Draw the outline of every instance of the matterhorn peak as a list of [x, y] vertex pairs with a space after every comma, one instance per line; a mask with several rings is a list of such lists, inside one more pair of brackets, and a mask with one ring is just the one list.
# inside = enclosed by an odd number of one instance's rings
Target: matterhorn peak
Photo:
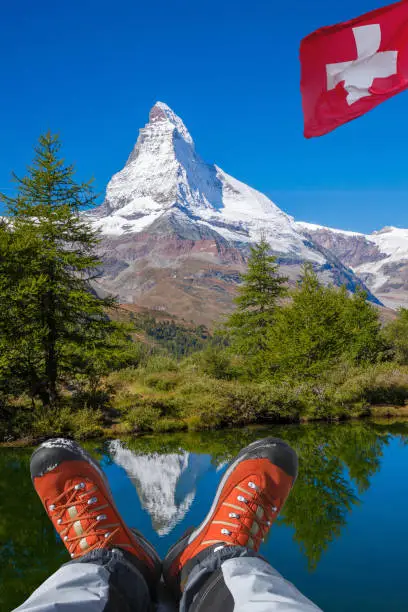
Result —
[[193, 143], [193, 140], [181, 118], [166, 104], [162, 102], [158, 101], [154, 105], [151, 109], [149, 115], [149, 123], [152, 124], [159, 122], [166, 121], [170, 122], [177, 130], [184, 139], [191, 144]]
[[309, 244], [292, 219], [281, 210], [266, 196], [235, 179], [213, 164], [207, 164], [196, 151], [192, 138], [182, 120], [167, 104], [159, 101], [150, 110], [148, 123], [140, 130], [137, 142], [123, 169], [113, 176], [107, 187], [105, 203], [98, 215], [97, 227], [104, 233], [113, 236], [149, 231], [167, 231], [171, 228], [177, 228], [178, 235], [188, 239], [203, 238], [240, 245], [256, 242], [261, 235], [265, 235], [274, 251], [298, 260], [324, 261], [324, 257]]

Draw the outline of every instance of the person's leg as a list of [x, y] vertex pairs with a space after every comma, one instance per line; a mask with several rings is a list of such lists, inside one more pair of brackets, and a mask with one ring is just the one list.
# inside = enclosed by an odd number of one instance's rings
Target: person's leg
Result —
[[34, 485], [47, 513], [64, 543], [71, 557], [71, 561], [63, 566], [37, 589], [17, 610], [21, 612], [81, 611], [100, 612], [126, 611], [148, 612], [161, 572], [161, 561], [151, 544], [137, 531], [126, 526], [115, 505], [105, 476], [99, 466], [80, 446], [69, 440], [58, 439], [46, 442], [34, 453], [31, 462], [31, 473]]
[[171, 547], [163, 563], [164, 578], [176, 597], [181, 598], [180, 612], [212, 611], [217, 612], [311, 612], [319, 609], [257, 554], [261, 542], [282, 508], [296, 479], [298, 466], [296, 452], [279, 439], [269, 438], [254, 443], [242, 450], [227, 470], [219, 486], [212, 506], [206, 518], [200, 526]]
[[194, 558], [195, 566], [191, 567], [187, 577], [180, 604], [180, 612], [195, 612], [199, 611], [224, 612], [315, 612], [320, 609], [298, 591], [291, 583], [286, 580], [268, 563], [248, 548], [233, 546], [226, 546], [220, 549], [214, 546]]
[[64, 565], [41, 585], [15, 612], [53, 612], [57, 611], [72, 612], [106, 612], [110, 611], [137, 612], [149, 612], [151, 605], [151, 599], [148, 586], [143, 574], [134, 563], [129, 554], [119, 549], [100, 550], [93, 551], [87, 555]]

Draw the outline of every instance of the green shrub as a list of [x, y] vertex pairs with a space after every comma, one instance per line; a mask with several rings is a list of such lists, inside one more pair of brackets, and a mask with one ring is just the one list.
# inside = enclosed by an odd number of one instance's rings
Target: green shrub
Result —
[[230, 354], [228, 354], [226, 350], [223, 350], [219, 347], [210, 347], [197, 355], [197, 361], [204, 373], [211, 377], [218, 379], [231, 380], [238, 377], [240, 373], [239, 369], [234, 365]]
[[357, 369], [350, 370], [348, 378], [337, 389], [334, 395], [335, 401], [348, 404], [354, 404], [358, 403], [366, 405], [389, 404], [404, 405], [408, 398], [408, 368], [391, 363], [384, 363]]
[[0, 406], [0, 441], [5, 441], [17, 439], [30, 436], [32, 429], [35, 412], [29, 402], [24, 403], [24, 400], [17, 405], [4, 404]]
[[165, 392], [174, 390], [177, 386], [180, 380], [179, 376], [173, 372], [168, 373], [156, 374], [147, 376], [145, 380], [146, 385], [159, 391], [165, 391]]
[[143, 401], [143, 397], [139, 394], [134, 394], [126, 392], [122, 392], [116, 396], [113, 402], [113, 407], [121, 412], [125, 412], [139, 406]]
[[128, 383], [130, 383], [137, 379], [139, 372], [139, 368], [132, 367], [128, 367], [123, 369], [115, 371], [110, 373], [108, 379], [109, 383], [113, 386], [119, 386]]
[[392, 354], [398, 363], [408, 365], [408, 308], [400, 308], [398, 312], [397, 318], [386, 325], [383, 331], [383, 335], [386, 342], [390, 349]]
[[158, 354], [160, 355], [152, 355], [147, 361], [143, 369], [144, 372], [148, 374], [162, 372], [166, 371], [171, 372], [176, 372], [179, 368], [178, 364], [176, 360], [168, 356]]
[[37, 405], [32, 408], [31, 404], [7, 407], [7, 413], [0, 411], [0, 440], [10, 440], [25, 437], [35, 439], [62, 436], [74, 437], [78, 439], [100, 436], [103, 432], [102, 426], [103, 418], [102, 412], [89, 407], [76, 409], [69, 405], [63, 405], [53, 410]]
[[203, 430], [201, 417], [198, 415], [193, 415], [189, 416], [184, 419], [186, 424], [189, 431], [200, 431], [202, 428]]
[[160, 409], [148, 404], [143, 404], [131, 409], [126, 415], [125, 421], [132, 431], [145, 432], [154, 430], [156, 424], [160, 418], [161, 414]]
[[58, 436], [71, 436], [77, 439], [83, 439], [91, 437], [95, 437], [103, 433], [102, 425], [102, 412], [88, 408], [74, 410], [69, 406], [63, 406], [53, 410], [42, 408], [36, 411], [33, 421], [31, 434], [36, 438], [44, 438]]
[[165, 433], [177, 431], [181, 431], [187, 429], [187, 424], [184, 420], [178, 419], [174, 419], [166, 417], [161, 417], [154, 423], [153, 428], [155, 432]]
[[94, 410], [97, 409], [105, 410], [110, 407], [112, 392], [110, 389], [105, 389], [102, 388], [94, 390], [80, 390], [72, 394], [71, 403], [74, 408], [79, 409], [88, 407]]

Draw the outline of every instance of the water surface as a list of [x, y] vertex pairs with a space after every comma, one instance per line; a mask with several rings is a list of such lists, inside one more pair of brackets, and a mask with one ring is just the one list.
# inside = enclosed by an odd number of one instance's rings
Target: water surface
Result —
[[[119, 508], [128, 524], [142, 530], [163, 557], [169, 547], [189, 526], [198, 524], [205, 516], [228, 461], [247, 443], [267, 435], [281, 436], [297, 449], [300, 459], [300, 473], [294, 491], [261, 551], [275, 567], [327, 612], [388, 612], [408, 610], [407, 552], [408, 548], [408, 481], [406, 477], [408, 462], [408, 425], [377, 424], [359, 422], [354, 424], [286, 426], [191, 434], [159, 435], [107, 442], [85, 443], [86, 449], [102, 462]], [[9, 611], [18, 605], [52, 572], [69, 558], [52, 528], [32, 487], [29, 475], [30, 449], [2, 449], [0, 456], [0, 610]]]

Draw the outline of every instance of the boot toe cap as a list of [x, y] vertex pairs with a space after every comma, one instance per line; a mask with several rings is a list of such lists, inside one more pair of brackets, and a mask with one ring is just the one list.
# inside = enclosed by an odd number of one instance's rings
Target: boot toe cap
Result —
[[43, 443], [32, 455], [30, 463], [30, 470], [32, 479], [43, 476], [54, 469], [62, 463], [68, 461], [89, 460], [82, 448], [73, 441], [68, 439], [60, 438], [51, 439]]

